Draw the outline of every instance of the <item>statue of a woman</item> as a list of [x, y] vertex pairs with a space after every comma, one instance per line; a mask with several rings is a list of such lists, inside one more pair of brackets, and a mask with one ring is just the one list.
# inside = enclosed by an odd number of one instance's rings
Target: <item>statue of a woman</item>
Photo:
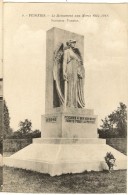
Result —
[[[56, 87], [60, 102], [60, 104], [64, 105], [67, 107], [71, 107], [78, 108], [76, 107], [82, 108], [85, 106], [84, 97], [84, 83], [85, 71], [84, 69], [82, 57], [80, 52], [78, 48], [75, 48], [76, 41], [74, 40], [70, 40], [65, 44], [67, 44], [67, 48], [66, 46], [65, 49], [63, 44], [60, 45], [58, 50], [56, 51], [54, 61], [54, 66], [53, 71], [54, 79], [56, 82]], [[62, 83], [62, 78], [61, 79], [60, 76], [60, 72], [64, 72], [61, 74], [61, 77], [62, 77], [63, 74], [63, 80], [65, 84], [62, 86], [64, 86], [64, 90], [61, 89], [62, 84], [61, 86], [60, 79]], [[64, 92], [64, 93], [62, 92], [63, 90]]]

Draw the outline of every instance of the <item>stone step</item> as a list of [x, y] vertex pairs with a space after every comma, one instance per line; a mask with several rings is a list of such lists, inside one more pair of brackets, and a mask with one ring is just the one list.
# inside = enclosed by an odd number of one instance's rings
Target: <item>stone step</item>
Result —
[[4, 164], [8, 166], [26, 169], [35, 171], [43, 173], [47, 173], [51, 175], [51, 176], [60, 175], [64, 173], [79, 173], [87, 170], [88, 171], [101, 171], [104, 169], [108, 169], [106, 164], [104, 160], [104, 158], [107, 152], [111, 152], [114, 156], [116, 158], [116, 162], [117, 166], [116, 165], [115, 169], [126, 169], [127, 167], [127, 160], [126, 156], [113, 148], [105, 144], [71, 144], [38, 144], [34, 143], [30, 145], [9, 157], [4, 158]]
[[33, 143], [44, 143], [48, 144], [47, 143], [51, 144], [55, 143], [53, 144], [106, 144], [106, 140], [105, 139], [93, 138], [35, 138], [34, 140], [33, 138]]

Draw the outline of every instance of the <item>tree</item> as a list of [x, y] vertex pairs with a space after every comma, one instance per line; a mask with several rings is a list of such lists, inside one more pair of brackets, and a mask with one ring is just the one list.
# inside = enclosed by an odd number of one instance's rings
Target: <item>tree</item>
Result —
[[19, 130], [13, 132], [8, 138], [11, 139], [28, 139], [37, 138], [41, 137], [41, 134], [40, 130], [37, 129], [33, 131], [32, 128], [32, 124], [31, 120], [25, 119], [24, 121], [20, 121], [19, 126], [20, 127]]
[[5, 138], [9, 136], [10, 134], [11, 136], [12, 130], [10, 126], [10, 120], [9, 111], [5, 101], [4, 99], [3, 104], [3, 138]]
[[41, 137], [41, 133], [40, 130], [36, 130], [38, 129], [35, 130], [30, 132], [26, 134], [21, 133], [19, 130], [14, 132], [13, 133], [9, 138], [10, 139], [26, 139], [39, 138]]
[[40, 130], [37, 129], [35, 130], [31, 133], [31, 138], [40, 138], [41, 137], [41, 133]]
[[103, 120], [102, 121], [103, 124], [101, 125], [101, 129], [99, 129], [99, 136], [102, 137], [126, 137], [127, 135], [127, 110], [126, 110], [127, 108], [125, 104], [121, 102], [119, 103], [119, 107], [116, 108], [118, 109], [114, 111]]
[[25, 135], [31, 132], [32, 130], [31, 131], [32, 126], [32, 122], [30, 120], [26, 119], [25, 119], [24, 123], [23, 121], [20, 121], [19, 125], [20, 129], [18, 130], [21, 134]]

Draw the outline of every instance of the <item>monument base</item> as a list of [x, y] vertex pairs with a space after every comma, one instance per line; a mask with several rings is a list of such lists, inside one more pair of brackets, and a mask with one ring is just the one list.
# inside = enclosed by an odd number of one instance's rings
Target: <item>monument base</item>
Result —
[[97, 115], [94, 115], [93, 110], [91, 109], [70, 108], [66, 108], [66, 110], [62, 107], [63, 108], [54, 109], [54, 112], [49, 114], [46, 114], [42, 116], [42, 134], [44, 138], [82, 138], [96, 138], [98, 137], [97, 128]]
[[62, 139], [56, 138], [58, 139], [33, 139], [33, 143], [26, 147], [9, 157], [4, 157], [4, 164], [11, 167], [23, 168], [24, 169], [31, 170], [43, 173], [47, 173], [52, 176], [64, 174], [69, 173], [80, 173], [86, 171], [98, 171], [107, 170], [108, 168], [105, 162], [104, 158], [107, 152], [111, 152], [116, 159], [116, 165], [115, 169], [126, 169], [127, 165], [126, 160], [127, 160], [126, 156], [113, 148], [107, 145], [106, 144], [105, 140], [101, 139], [82, 139], [84, 138], [78, 139]]

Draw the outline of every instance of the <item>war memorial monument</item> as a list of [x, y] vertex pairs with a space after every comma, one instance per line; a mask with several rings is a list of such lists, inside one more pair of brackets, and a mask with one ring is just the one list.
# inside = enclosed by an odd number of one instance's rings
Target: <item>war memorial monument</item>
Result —
[[53, 28], [47, 31], [46, 56], [46, 75], [45, 110], [45, 114], [41, 118], [42, 127], [41, 138], [33, 139], [33, 143], [9, 157], [5, 158], [4, 163], [8, 166], [21, 168], [50, 174], [51, 176], [64, 174], [67, 173], [78, 173], [86, 171], [101, 171], [107, 168], [104, 158], [107, 152], [112, 152], [116, 159], [117, 169], [126, 169], [126, 156], [106, 144], [106, 139], [98, 139], [97, 126], [97, 122], [98, 118], [92, 109], [86, 109], [86, 101], [84, 97], [84, 84], [86, 79], [86, 75], [85, 71], [86, 67], [84, 63], [84, 36], [64, 30], [56, 28]]

